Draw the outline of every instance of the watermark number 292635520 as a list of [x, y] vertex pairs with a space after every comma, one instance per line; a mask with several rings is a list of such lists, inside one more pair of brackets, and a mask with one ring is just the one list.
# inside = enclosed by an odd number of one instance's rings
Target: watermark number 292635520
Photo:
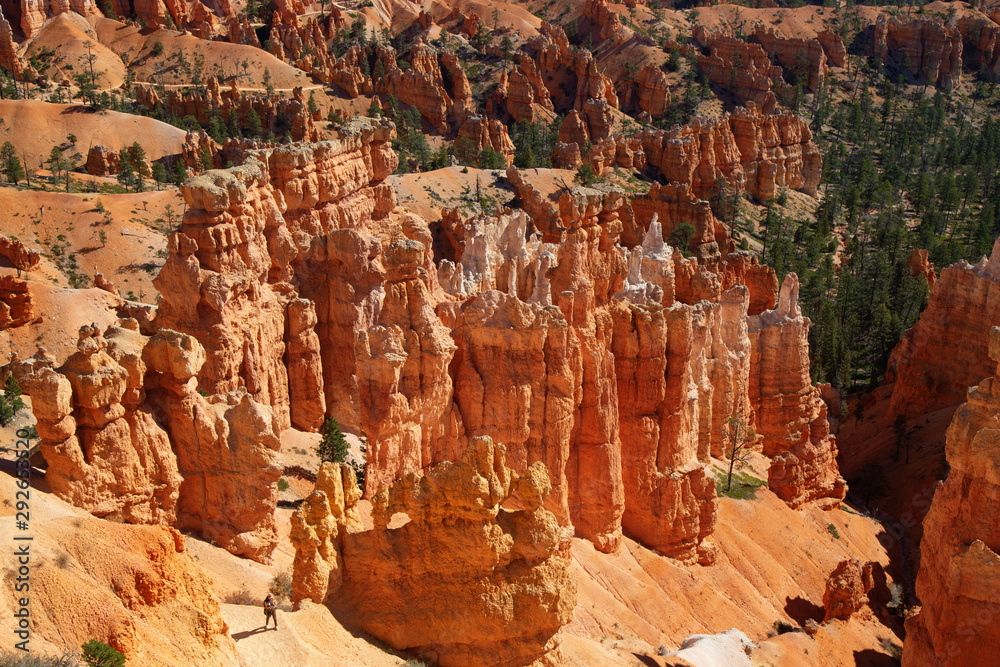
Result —
[[15, 593], [14, 618], [15, 649], [29, 651], [30, 631], [30, 582], [32, 537], [30, 533], [30, 481], [31, 471], [30, 458], [31, 450], [29, 429], [20, 429], [16, 432], [17, 440], [15, 449], [16, 455], [17, 489], [15, 495], [15, 526], [13, 551], [15, 575], [14, 588]]

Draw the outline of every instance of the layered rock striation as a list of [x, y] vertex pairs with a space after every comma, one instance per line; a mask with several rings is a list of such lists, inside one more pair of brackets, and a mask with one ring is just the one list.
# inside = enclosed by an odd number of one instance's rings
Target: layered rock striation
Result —
[[[336, 413], [345, 425], [360, 428], [357, 384], [354, 375], [354, 332], [375, 322], [384, 293], [379, 241], [361, 232], [372, 219], [383, 217], [394, 205], [392, 190], [379, 184], [396, 167], [397, 159], [388, 143], [394, 132], [393, 124], [361, 120], [345, 127], [341, 140], [249, 152], [242, 166], [208, 173], [187, 181], [181, 189], [189, 208], [180, 230], [169, 239], [171, 254], [155, 283], [163, 296], [157, 315], [158, 326], [191, 333], [204, 345], [209, 355], [198, 379], [210, 392], [228, 392], [243, 386], [257, 400], [274, 408], [280, 427], [314, 428], [321, 414]], [[289, 398], [292, 388], [304, 400], [297, 406], [294, 423]], [[313, 303], [288, 306], [299, 297]], [[313, 280], [318, 275], [334, 277]]]
[[[201, 340], [207, 359], [194, 374], [210, 394], [246, 390], [253, 399], [273, 409], [277, 428], [315, 428], [326, 415], [368, 435], [366, 497], [374, 498], [395, 480], [463, 455], [475, 438], [486, 436], [506, 446], [506, 466], [522, 477], [538, 462], [544, 462], [552, 489], [544, 504], [558, 522], [607, 552], [617, 549], [624, 530], [678, 561], [711, 563], [716, 504], [710, 460], [723, 454], [722, 425], [732, 414], [760, 427], [783, 471], [773, 477], [782, 497], [795, 506], [816, 499], [842, 496], [822, 405], [807, 376], [807, 322], [798, 312], [791, 286], [774, 311], [775, 274], [730, 252], [731, 242], [708, 208], [681, 185], [659, 186], [646, 198], [631, 199], [617, 187], [570, 188], [554, 204], [520, 179], [525, 210], [465, 218], [457, 211], [445, 211], [437, 237], [419, 217], [393, 208], [392, 192], [379, 182], [392, 170], [391, 124], [353, 120], [341, 141], [250, 151], [244, 165], [190, 179], [182, 188], [190, 208], [156, 284], [163, 295], [156, 322]], [[659, 220], [686, 216], [697, 223], [693, 260], [670, 248]], [[733, 138], [731, 168], [747, 176]]]
[[[576, 600], [576, 584], [569, 572], [569, 534], [544, 506], [551, 485], [544, 464], [535, 463], [521, 476], [506, 466], [505, 448], [486, 437], [477, 437], [453, 463], [443, 463], [422, 473], [409, 473], [372, 498], [372, 530], [351, 525], [353, 475], [345, 468], [323, 468], [314, 492], [293, 518], [292, 538], [296, 545], [295, 595], [326, 600], [348, 611], [361, 628], [398, 649], [409, 649], [439, 665], [514, 666], [552, 658], [558, 650], [555, 632], [571, 620]], [[514, 501], [519, 509], [503, 508]]]
[[656, 168], [666, 181], [687, 185], [698, 199], [709, 199], [719, 188], [721, 182], [740, 193], [747, 192], [762, 202], [776, 195], [779, 187], [786, 187], [815, 196], [822, 170], [822, 158], [807, 124], [796, 115], [785, 113], [766, 113], [752, 105], [718, 118], [696, 117], [691, 123], [669, 131], [647, 130], [637, 135], [648, 164]]
[[36, 311], [34, 298], [31, 293], [30, 286], [26, 280], [19, 279], [12, 275], [2, 275], [0, 279], [0, 330], [21, 326], [35, 320], [38, 315]]
[[[903, 666], [934, 665], [954, 667], [986, 664], [1000, 649], [1000, 633], [996, 621], [1000, 608], [1000, 554], [1000, 422], [1000, 372], [996, 371], [968, 392], [968, 400], [955, 414], [946, 434], [946, 455], [950, 470], [944, 482], [939, 484], [925, 520], [916, 590], [921, 603], [920, 610], [906, 621], [907, 637], [904, 645]], [[994, 326], [990, 331], [989, 356], [995, 365], [1000, 360], [1000, 328]]]
[[776, 104], [774, 89], [776, 85], [780, 88], [784, 83], [781, 66], [775, 66], [762, 45], [749, 43], [720, 30], [713, 30], [697, 25], [691, 36], [709, 53], [697, 55], [698, 67], [712, 83], [732, 92], [743, 104], [754, 103], [768, 110], [773, 110]]
[[282, 133], [287, 129], [294, 141], [315, 141], [320, 137], [312, 117], [308, 112], [305, 97], [301, 88], [295, 88], [291, 99], [240, 91], [235, 79], [227, 89], [220, 89], [217, 78], [208, 76], [204, 93], [200, 94], [196, 91], [186, 93], [177, 89], [170, 89], [162, 99], [156, 89], [148, 84], [136, 84], [135, 100], [151, 111], [161, 105], [176, 117], [193, 116], [203, 126], [208, 125], [211, 116], [218, 114], [222, 120], [229, 124], [231, 115], [235, 114], [237, 125], [246, 128], [251, 110], [259, 117], [264, 132]]
[[892, 353], [887, 369], [886, 382], [894, 384], [889, 411], [889, 419], [899, 415], [912, 416], [959, 404], [964, 400], [967, 388], [990, 374], [993, 364], [988, 355], [991, 327], [1000, 323], [1000, 239], [994, 245], [990, 258], [983, 258], [975, 267], [963, 261], [943, 269], [930, 292], [928, 304], [913, 327], [905, 332]]
[[47, 469], [46, 479], [55, 494], [97, 516], [123, 522], [162, 524], [197, 531], [229, 551], [267, 563], [277, 542], [273, 513], [277, 498], [275, 486], [280, 473], [274, 457], [279, 445], [271, 409], [254, 402], [245, 391], [205, 398], [199, 393], [196, 376], [207, 355], [195, 338], [167, 330], [150, 337], [141, 334], [136, 320], [122, 320], [102, 334], [94, 325], [81, 328], [77, 352], [56, 370], [49, 364], [18, 365], [25, 390], [30, 394]]
[[53, 491], [65, 500], [98, 516], [133, 523], [157, 523], [172, 524], [176, 521], [178, 493], [181, 481], [176, 458], [166, 434], [144, 403], [144, 382], [146, 367], [142, 357], [145, 342], [134, 321], [126, 321], [102, 334], [96, 327], [86, 326], [81, 329], [76, 353], [57, 371], [48, 368], [21, 380], [31, 397], [43, 454], [48, 464], [46, 479]]
[[881, 14], [876, 20], [872, 44], [872, 53], [886, 62], [890, 57], [899, 68], [908, 73], [916, 80], [948, 90], [961, 81], [963, 62], [963, 36], [958, 28], [931, 17], [910, 18], [890, 17]]
[[840, 475], [836, 460], [837, 448], [827, 420], [827, 406], [820, 396], [820, 389], [811, 383], [808, 349], [809, 319], [802, 316], [798, 303], [799, 284], [795, 274], [788, 274], [782, 285], [777, 308], [751, 317], [748, 326], [752, 352], [750, 386], [750, 401], [755, 410], [757, 431], [763, 438], [763, 453], [771, 458], [768, 487], [794, 508], [813, 499], [824, 498], [835, 505], [846, 496], [846, 483]]

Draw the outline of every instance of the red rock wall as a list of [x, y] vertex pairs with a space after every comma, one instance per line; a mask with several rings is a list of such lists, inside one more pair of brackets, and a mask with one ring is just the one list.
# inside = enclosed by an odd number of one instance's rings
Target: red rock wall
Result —
[[811, 382], [808, 349], [809, 320], [803, 317], [798, 305], [798, 280], [796, 274], [788, 274], [782, 286], [777, 308], [751, 317], [748, 325], [752, 349], [750, 387], [750, 402], [756, 414], [757, 432], [762, 436], [763, 453], [772, 458], [768, 483], [770, 489], [793, 507], [817, 498], [830, 498], [835, 504], [845, 497], [847, 483], [840, 477], [836, 460], [837, 450], [834, 437], [830, 433], [826, 407], [817, 388]]
[[134, 322], [128, 327], [110, 327], [106, 337], [90, 325], [81, 329], [77, 352], [57, 371], [44, 369], [23, 379], [24, 389], [31, 397], [43, 454], [48, 465], [46, 480], [53, 491], [63, 499], [98, 516], [131, 523], [160, 523], [170, 525], [176, 521], [178, 493], [181, 481], [175, 456], [165, 432], [147, 410], [140, 409], [145, 397], [143, 385], [146, 367], [141, 355], [145, 342]]
[[1000, 240], [995, 245], [990, 259], [973, 266], [963, 261], [943, 269], [930, 294], [928, 304], [913, 327], [905, 332], [892, 353], [887, 369], [886, 383], [895, 383], [889, 410], [889, 419], [899, 415], [912, 416], [961, 403], [965, 398], [967, 388], [991, 372], [993, 365], [988, 355], [990, 327], [1000, 323]]
[[[522, 181], [523, 199], [544, 237], [529, 236], [524, 213], [464, 219], [455, 210], [444, 215], [440, 242], [447, 259], [435, 264], [431, 250], [434, 240], [425, 222], [400, 210], [386, 216], [393, 200], [375, 183], [389, 173], [386, 142], [391, 132], [359, 122], [369, 134], [329, 144], [258, 151], [243, 166], [189, 180], [183, 188], [190, 208], [158, 282], [163, 298], [157, 320], [202, 339], [209, 356], [198, 382], [214, 391], [245, 386], [254, 398], [274, 408], [279, 429], [297, 419], [288, 404], [293, 390], [306, 401], [302, 419], [314, 425], [323, 413], [368, 434], [367, 496], [405, 475], [460, 456], [472, 438], [483, 434], [506, 443], [510, 468], [524, 474], [537, 460], [546, 463], [553, 488], [547, 507], [559, 521], [607, 552], [618, 548], [623, 525], [657, 549], [687, 562], [710, 562], [714, 551], [704, 541], [715, 523], [714, 482], [705, 471], [709, 456], [722, 454], [722, 423], [730, 413], [767, 421], [766, 434], [778, 443], [797, 486], [786, 498], [795, 505], [830, 493], [832, 441], [822, 433], [824, 422], [806, 372], [795, 371], [795, 397], [783, 397], [784, 384], [763, 381], [779, 371], [765, 365], [790, 350], [804, 360], [808, 322], [788, 311], [756, 327], [762, 344], [752, 355], [747, 308], [768, 306], [768, 272], [741, 264], [724, 270], [684, 258], [664, 244], [658, 216], [680, 215], [658, 196], [645, 222], [618, 188], [572, 188], [553, 206]], [[706, 211], [700, 243], [729, 250], [727, 238]], [[315, 303], [315, 327], [306, 304], [293, 323], [290, 307], [296, 297]], [[795, 419], [759, 408], [794, 400]], [[664, 377], [657, 389], [635, 384], [635, 373]], [[732, 150], [732, 170], [745, 174], [734, 137], [725, 146]], [[327, 406], [306, 402], [314, 387], [324, 391]], [[642, 242], [627, 251], [620, 246], [625, 231]], [[749, 290], [737, 281], [751, 275]], [[660, 435], [648, 437], [654, 421]], [[755, 135], [745, 142], [767, 143]], [[639, 347], [640, 336], [653, 347]]]
[[[907, 619], [903, 658], [904, 667], [931, 665], [958, 667], [989, 664], [1000, 651], [1000, 626], [997, 621], [1000, 610], [1000, 583], [997, 576], [1000, 566], [1000, 465], [996, 456], [1000, 446], [1000, 378], [995, 372], [969, 391], [967, 403], [956, 412], [946, 434], [946, 455], [950, 470], [944, 482], [938, 485], [929, 511], [924, 520], [920, 565], [915, 590], [921, 603], [916, 614]], [[992, 327], [989, 341], [989, 355], [994, 364], [1000, 359], [1000, 328]]]
[[[826, 49], [819, 39], [785, 38], [770, 28], [758, 23], [752, 38], [760, 44], [766, 53], [783, 67], [785, 71], [791, 71], [803, 81], [806, 88], [813, 91], [817, 90], [828, 73]], [[830, 41], [831, 47], [836, 48], [835, 41]], [[840, 37], [831, 33], [836, 39]], [[841, 41], [840, 48], [844, 49]]]
[[307, 111], [304, 94], [301, 88], [294, 89], [292, 100], [276, 96], [270, 97], [240, 91], [235, 81], [227, 90], [220, 90], [218, 82], [214, 75], [207, 78], [206, 92], [202, 95], [195, 92], [186, 94], [176, 89], [170, 89], [163, 100], [150, 84], [136, 84], [136, 101], [152, 111], [158, 104], [164, 106], [172, 115], [182, 118], [189, 115], [197, 119], [200, 124], [207, 125], [212, 114], [219, 114], [226, 122], [234, 112], [241, 126], [245, 126], [247, 116], [251, 110], [257, 113], [265, 133], [287, 127], [294, 141], [315, 141], [319, 138], [318, 131], [311, 116]]
[[11, 275], [0, 276], [0, 330], [24, 325], [34, 320], [37, 315], [28, 282], [20, 280]]
[[229, 551], [267, 563], [278, 540], [273, 514], [277, 499], [276, 483], [281, 473], [274, 456], [279, 444], [271, 410], [251, 400], [245, 391], [205, 398], [198, 393], [195, 376], [205, 361], [205, 351], [193, 337], [163, 330], [151, 338], [141, 335], [136, 320], [122, 320], [103, 335], [90, 325], [81, 329], [78, 349], [57, 372], [46, 364], [28, 366], [22, 380], [37, 419], [42, 453], [47, 462], [46, 481], [59, 497], [98, 516], [119, 522], [163, 524], [196, 531]]
[[963, 62], [963, 40], [958, 28], [943, 24], [938, 19], [927, 17], [905, 19], [880, 15], [875, 25], [872, 52], [884, 61], [890, 56], [895, 63], [920, 81], [948, 90], [961, 81]]
[[[549, 491], [549, 478], [544, 466], [536, 463], [521, 477], [506, 466], [504, 448], [485, 437], [473, 439], [464, 454], [453, 463], [432, 468], [423, 475], [408, 475], [373, 498], [373, 530], [346, 534], [343, 549], [343, 587], [334, 599], [367, 631], [399, 649], [409, 649], [437, 664], [514, 667], [557, 656], [556, 631], [572, 619], [577, 587], [569, 572], [569, 535], [543, 506]], [[510, 497], [517, 497], [522, 508], [511, 512], [499, 508]], [[391, 530], [391, 519], [402, 512], [410, 521]]]
[[[243, 385], [255, 399], [274, 408], [282, 430], [292, 423], [289, 402], [289, 370], [284, 360], [286, 336], [312, 338], [308, 327], [293, 332], [286, 327], [287, 303], [298, 295], [316, 303], [316, 331], [322, 352], [323, 396], [313, 395], [295, 425], [310, 429], [319, 413], [336, 414], [347, 427], [359, 428], [358, 393], [354, 372], [354, 329], [371, 324], [381, 298], [381, 268], [371, 263], [370, 238], [353, 231], [392, 208], [392, 192], [377, 184], [394, 169], [397, 159], [388, 144], [394, 130], [390, 124], [367, 124], [363, 120], [348, 127], [342, 140], [254, 152], [243, 166], [190, 179], [181, 188], [189, 207], [180, 230], [170, 238], [171, 255], [156, 281], [162, 298], [157, 317], [158, 326], [192, 333], [206, 348], [209, 357], [198, 379], [211, 392], [229, 392]], [[299, 281], [299, 294], [284, 285], [291, 280]], [[310, 280], [318, 272], [324, 280]]]
[[772, 90], [775, 84], [784, 85], [781, 67], [774, 65], [761, 44], [751, 44], [721, 31], [714, 31], [701, 26], [695, 26], [692, 37], [703, 47], [708, 49], [708, 55], [698, 55], [697, 60], [699, 68], [712, 83], [732, 92], [743, 104], [754, 103], [768, 110], [772, 110], [776, 102]]
[[696, 118], [689, 124], [670, 131], [647, 130], [638, 135], [648, 164], [656, 168], [667, 181], [689, 185], [693, 194], [700, 199], [708, 199], [717, 191], [720, 178], [739, 192], [747, 192], [762, 202], [776, 195], [777, 187], [787, 187], [815, 195], [822, 172], [822, 158], [806, 122], [792, 114], [765, 114], [754, 108], [741, 108], [732, 114], [715, 119]]
[[[25, 38], [31, 38], [39, 31], [45, 20], [59, 14], [71, 11], [86, 17], [102, 15], [94, 0], [70, 0], [66, 2], [51, 2], [51, 0], [21, 0], [21, 19], [20, 26]], [[131, 14], [126, 12], [126, 16]]]

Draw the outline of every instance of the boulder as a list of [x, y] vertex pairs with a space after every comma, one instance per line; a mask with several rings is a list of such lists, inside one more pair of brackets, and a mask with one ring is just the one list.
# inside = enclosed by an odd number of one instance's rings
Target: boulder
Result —
[[865, 608], [869, 602], [868, 593], [874, 586], [873, 569], [871, 563], [863, 565], [856, 559], [849, 559], [840, 562], [827, 580], [825, 592], [823, 598], [823, 605], [825, 612], [824, 623], [828, 623], [834, 619], [845, 621], [849, 620], [855, 613]]

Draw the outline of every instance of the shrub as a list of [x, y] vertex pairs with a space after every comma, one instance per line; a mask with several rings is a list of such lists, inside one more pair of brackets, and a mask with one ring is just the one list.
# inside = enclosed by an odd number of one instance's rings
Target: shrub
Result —
[[245, 588], [243, 588], [236, 592], [230, 593], [224, 597], [223, 602], [227, 604], [231, 604], [249, 606], [256, 606], [261, 603]]
[[279, 492], [283, 492], [288, 490], [290, 485], [288, 481], [284, 478], [280, 478], [278, 481], [277, 486]]
[[717, 493], [720, 497], [724, 496], [738, 500], [755, 500], [758, 489], [767, 486], [767, 481], [759, 479], [745, 472], [737, 471], [733, 473], [730, 489], [726, 491], [727, 476], [724, 471], [716, 471], [716, 487]]
[[321, 461], [340, 463], [345, 461], [348, 453], [348, 444], [340, 428], [337, 419], [330, 417], [323, 423], [322, 434], [322, 439], [317, 447], [316, 451]]
[[83, 658], [89, 667], [124, 667], [125, 663], [125, 656], [114, 648], [105, 643], [98, 640], [92, 639], [82, 646]]
[[19, 651], [12, 652], [4, 650], [0, 652], [0, 664], [4, 667], [78, 667], [80, 664], [77, 658], [68, 654], [61, 656], [39, 655], [36, 653], [26, 653]]
[[158, 56], [162, 54], [164, 50], [164, 47], [161, 41], [156, 41], [151, 48], [151, 52], [154, 56]]
[[830, 534], [836, 539], [840, 539], [839, 533], [836, 527], [833, 523], [829, 523], [827, 527]]
[[268, 590], [278, 601], [285, 600], [290, 600], [292, 595], [292, 578], [288, 571], [284, 571], [274, 576]]
[[361, 445], [362, 455], [360, 462], [356, 461], [352, 461], [350, 464], [354, 471], [358, 485], [361, 491], [364, 492], [365, 487], [366, 467], [367, 460], [364, 454], [366, 451], [366, 445]]

